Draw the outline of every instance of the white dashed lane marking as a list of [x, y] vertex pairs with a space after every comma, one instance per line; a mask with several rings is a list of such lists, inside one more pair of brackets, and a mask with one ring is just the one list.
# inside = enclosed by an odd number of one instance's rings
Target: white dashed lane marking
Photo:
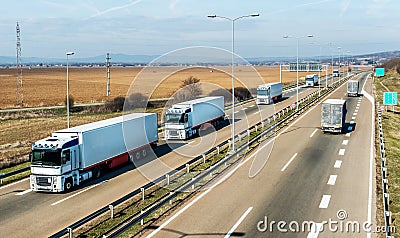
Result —
[[341, 167], [342, 161], [340, 160], [336, 160], [334, 165], [334, 169], [335, 168], [339, 169]]
[[335, 185], [337, 177], [337, 175], [330, 175], [330, 176], [327, 183], [329, 185]]
[[323, 195], [323, 196], [320, 203], [319, 208], [325, 209], [328, 208], [331, 197], [331, 195]]
[[340, 149], [339, 151], [339, 155], [344, 155], [345, 153], [345, 149]]

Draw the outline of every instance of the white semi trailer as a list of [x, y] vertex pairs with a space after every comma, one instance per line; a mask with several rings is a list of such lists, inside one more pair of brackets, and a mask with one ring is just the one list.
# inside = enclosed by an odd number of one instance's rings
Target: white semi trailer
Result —
[[358, 80], [349, 80], [347, 86], [347, 92], [348, 96], [353, 96], [357, 97], [358, 96], [359, 82]]
[[256, 103], [259, 104], [272, 104], [272, 103], [277, 101], [282, 98], [282, 83], [278, 82], [279, 83], [271, 83], [259, 85], [257, 89], [257, 96]]
[[165, 139], [186, 139], [198, 134], [201, 127], [208, 124], [212, 124], [216, 125], [225, 118], [224, 107], [224, 96], [217, 96], [215, 97], [206, 97], [184, 102], [179, 103], [172, 105], [172, 107], [166, 110], [165, 117]]
[[38, 141], [32, 144], [32, 150], [30, 154], [31, 162], [30, 188], [35, 191], [58, 192], [68, 191], [72, 188], [93, 177], [98, 178], [104, 170], [112, 168], [136, 159], [140, 159], [147, 156], [151, 145], [156, 145], [158, 138], [158, 133], [157, 114], [153, 113], [133, 113], [122, 116], [53, 132], [51, 136]]
[[343, 132], [346, 115], [347, 111], [346, 106], [346, 100], [338, 99], [327, 99], [322, 103], [321, 116], [321, 128], [323, 132], [335, 132], [339, 133]]
[[306, 75], [305, 80], [306, 86], [310, 86], [313, 87], [318, 84], [318, 74], [309, 74], [311, 75]]

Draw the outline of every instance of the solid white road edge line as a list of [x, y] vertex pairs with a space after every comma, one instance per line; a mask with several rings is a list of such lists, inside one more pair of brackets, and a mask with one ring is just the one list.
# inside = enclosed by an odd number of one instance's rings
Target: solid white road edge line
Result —
[[281, 172], [285, 172], [284, 171], [290, 164], [295, 158], [298, 154], [299, 153], [295, 153], [290, 159], [284, 166], [281, 170]]
[[[362, 90], [363, 95], [370, 101], [372, 110], [371, 111], [371, 117], [372, 121], [371, 126], [371, 131], [370, 152], [370, 163], [369, 178], [368, 193], [368, 197], [367, 220], [368, 224], [371, 224], [372, 220], [372, 193], [373, 187], [372, 189], [373, 181], [373, 177], [374, 157], [374, 146], [375, 118], [375, 102], [373, 97], [364, 90], [365, 85], [368, 79], [369, 75], [365, 81]], [[369, 238], [371, 237], [371, 233], [367, 231], [366, 237]]]
[[253, 208], [254, 207], [249, 207], [245, 212], [234, 225], [225, 236], [224, 238], [229, 238], [232, 234], [237, 228], [246, 217], [251, 211]]
[[17, 184], [30, 179], [29, 177], [15, 182], [13, 183], [8, 184], [0, 187], [0, 190], [6, 188]]
[[27, 189], [27, 190], [17, 193], [16, 195], [20, 196], [28, 193], [32, 191], [32, 189]]
[[51, 206], [53, 206], [61, 203], [65, 201], [78, 195], [91, 189], [96, 187], [101, 184], [103, 183], [99, 183], [97, 184], [96, 184], [83, 190], [72, 195], [56, 202], [52, 203]]
[[[313, 110], [320, 104], [321, 104], [323, 100], [322, 100], [317, 104], [315, 105], [299, 117], [287, 127], [277, 135], [265, 144], [258, 149], [246, 159], [240, 163], [214, 184], [198, 196], [171, 217], [150, 234], [146, 237], [152, 237], [165, 227], [177, 217], [211, 191], [217, 186], [223, 182], [239, 169], [241, 167], [257, 154], [257, 152], [261, 150], [277, 139], [280, 135], [284, 133], [300, 120]], [[338, 90], [341, 87], [339, 87], [327, 95], [323, 98], [321, 99], [324, 99], [328, 97]]]
[[310, 136], [310, 138], [314, 136], [314, 135], [318, 130], [319, 129], [315, 129]]
[[322, 227], [323, 227], [323, 223], [313, 223], [311, 227], [311, 231], [308, 233], [307, 238], [317, 238], [320, 232]]
[[328, 208], [331, 197], [331, 195], [323, 195], [323, 196], [320, 203], [319, 208], [325, 209]]
[[327, 183], [329, 185], [335, 185], [337, 177], [337, 175], [330, 175], [330, 176]]

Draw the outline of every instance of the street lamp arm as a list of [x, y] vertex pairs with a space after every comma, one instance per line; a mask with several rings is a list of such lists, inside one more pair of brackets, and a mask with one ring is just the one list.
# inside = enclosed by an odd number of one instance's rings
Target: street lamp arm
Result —
[[251, 17], [257, 17], [261, 15], [257, 13], [253, 13], [255, 14], [251, 14], [238, 17], [233, 19], [228, 17], [216, 15], [215, 14], [213, 15], [209, 15], [206, 17], [213, 18], [218, 18], [225, 19], [230, 21], [234, 21], [238, 20], [242, 18]]

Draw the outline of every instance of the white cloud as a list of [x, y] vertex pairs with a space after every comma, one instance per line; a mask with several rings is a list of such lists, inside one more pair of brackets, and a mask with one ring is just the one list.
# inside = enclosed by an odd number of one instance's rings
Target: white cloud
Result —
[[385, 9], [386, 5], [392, 0], [372, 0], [372, 2], [371, 3], [367, 5], [367, 12], [366, 10], [367, 15], [378, 17], [381, 17], [386, 16]]
[[339, 16], [342, 17], [343, 17], [343, 16], [347, 11], [350, 5], [351, 1], [352, 0], [344, 0], [341, 5], [341, 10]]
[[90, 18], [98, 17], [111, 12], [125, 9], [129, 7], [137, 4], [143, 1], [141, 0], [137, 0], [133, 1], [133, 0], [126, 4], [124, 5], [111, 7], [102, 11], [97, 10], [97, 13], [89, 17]]
[[178, 4], [180, 0], [172, 0], [169, 6], [169, 8], [171, 11], [175, 11], [175, 8], [177, 4]]

